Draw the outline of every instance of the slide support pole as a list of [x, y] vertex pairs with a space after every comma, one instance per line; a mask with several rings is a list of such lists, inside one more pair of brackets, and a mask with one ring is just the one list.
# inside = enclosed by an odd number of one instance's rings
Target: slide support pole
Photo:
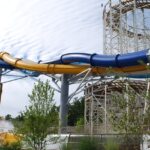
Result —
[[2, 94], [3, 84], [1, 83], [2, 73], [2, 68], [0, 68], [0, 104], [1, 102]]
[[65, 74], [63, 74], [61, 80], [61, 88], [60, 103], [60, 115], [59, 113], [60, 121], [59, 119], [60, 123], [60, 131], [58, 132], [62, 133], [66, 133], [67, 131], [67, 127], [66, 129], [68, 121], [68, 120], [67, 116], [68, 118], [68, 101], [69, 85], [69, 80], [68, 82], [69, 75]]

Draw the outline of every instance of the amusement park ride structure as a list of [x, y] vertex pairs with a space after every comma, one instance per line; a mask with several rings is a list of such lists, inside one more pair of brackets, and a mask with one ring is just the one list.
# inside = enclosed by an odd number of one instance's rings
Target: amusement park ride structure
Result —
[[139, 50], [149, 48], [150, 46], [150, 42], [149, 44], [150, 38], [150, 19], [149, 14], [150, 4], [150, 0], [109, 0], [107, 4], [105, 6], [103, 13], [104, 33], [104, 53], [107, 54], [126, 53]]
[[[146, 49], [150, 47], [150, 19], [149, 15], [150, 11], [150, 0], [109, 0], [104, 8], [103, 14], [104, 50], [104, 54], [122, 54], [134, 52], [138, 51], [142, 49]], [[123, 93], [119, 91], [121, 91], [125, 88], [132, 88], [136, 93], [138, 99], [140, 99], [140, 103], [142, 110], [143, 114], [147, 108], [147, 103], [146, 96], [142, 97], [139, 93], [143, 93], [143, 91], [148, 94], [149, 90], [149, 76], [145, 75], [146, 76], [138, 76], [138, 80], [131, 76], [126, 77], [121, 79], [110, 79], [104, 80], [98, 83], [91, 84], [85, 88], [85, 126], [91, 134], [98, 133], [108, 133], [112, 132], [111, 127], [109, 123], [108, 111], [111, 106], [112, 95], [115, 93]], [[101, 118], [103, 123], [100, 123], [99, 118]]]
[[[95, 125], [99, 126], [100, 122], [97, 121], [99, 117], [103, 114], [103, 120], [105, 127], [105, 132], [107, 132], [106, 128], [107, 126], [107, 99], [108, 95], [111, 95], [111, 91], [117, 92], [114, 90], [121, 88], [118, 79], [116, 82], [115, 75], [128, 79], [132, 77], [133, 78], [144, 78], [149, 77], [150, 73], [149, 67], [150, 57], [150, 50], [148, 49], [150, 46], [150, 31], [147, 25], [149, 24], [147, 20], [146, 14], [150, 7], [150, 0], [119, 0], [118, 2], [115, 0], [109, 0], [104, 9], [103, 20], [104, 18], [104, 54], [108, 55], [89, 54], [85, 53], [71, 53], [62, 55], [59, 59], [50, 62], [44, 63], [36, 63], [31, 61], [18, 58], [14, 58], [6, 52], [0, 52], [0, 67], [6, 70], [19, 70], [23, 72], [28, 76], [32, 76], [35, 77], [41, 74], [46, 74], [52, 78], [54, 83], [58, 86], [56, 80], [61, 81], [61, 87], [58, 87], [57, 91], [61, 92], [60, 111], [60, 127], [62, 128], [61, 132], [67, 132], [62, 129], [67, 126], [67, 119], [66, 119], [68, 107], [68, 103], [72, 97], [85, 89], [85, 122], [89, 129], [92, 135], [94, 130]], [[138, 92], [137, 88], [141, 86], [140, 84], [142, 83], [144, 89], [149, 91], [149, 81], [144, 83], [140, 80], [130, 82], [134, 90]], [[70, 95], [68, 95], [69, 85], [74, 83], [79, 83], [77, 89]], [[139, 18], [137, 21], [137, 14], [141, 14], [140, 20], [141, 18], [140, 25], [138, 24]], [[144, 105], [144, 111], [147, 106], [147, 101], [145, 98]], [[95, 97], [95, 89], [102, 92], [97, 92]], [[56, 74], [63, 74], [61, 78]], [[126, 84], [126, 81], [121, 83]], [[141, 49], [145, 50], [139, 51]], [[90, 84], [88, 87], [88, 82]], [[101, 108], [103, 111], [102, 113]]]

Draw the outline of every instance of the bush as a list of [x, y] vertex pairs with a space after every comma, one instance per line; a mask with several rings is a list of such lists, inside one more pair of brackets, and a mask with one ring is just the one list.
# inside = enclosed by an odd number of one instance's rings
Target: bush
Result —
[[98, 150], [98, 141], [95, 141], [97, 140], [92, 137], [86, 137], [80, 141], [79, 146], [79, 150]]
[[115, 140], [111, 139], [110, 139], [106, 141], [106, 145], [105, 143], [104, 146], [105, 150], [119, 150], [119, 144], [117, 144]]
[[63, 144], [61, 148], [61, 150], [71, 150], [73, 149], [69, 146], [65, 144]]
[[7, 144], [0, 146], [0, 150], [21, 150], [22, 147], [21, 142], [13, 142], [15, 143]]

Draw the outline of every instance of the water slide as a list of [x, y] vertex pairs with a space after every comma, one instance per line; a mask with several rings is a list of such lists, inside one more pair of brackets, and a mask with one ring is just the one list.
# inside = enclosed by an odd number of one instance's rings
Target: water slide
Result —
[[[101, 75], [105, 75], [116, 74], [121, 73], [127, 75], [144, 75], [150, 73], [148, 66], [148, 64], [150, 61], [150, 49], [140, 51], [126, 54], [119, 55], [121, 54], [113, 55], [101, 55], [97, 54], [77, 53], [70, 53], [62, 55], [60, 58], [54, 61], [49, 62], [41, 64], [28, 60], [17, 58], [12, 57], [9, 53], [5, 52], [0, 52], [0, 68], [2, 68], [14, 70], [14, 69], [25, 70], [34, 71], [43, 73], [56, 74], [77, 74], [82, 72], [90, 68], [93, 73], [94, 74]], [[0, 135], [4, 143], [5, 142], [12, 143], [18, 141], [20, 137], [13, 135], [9, 133], [4, 133], [4, 136]]]
[[70, 53], [62, 55], [60, 58], [54, 61], [45, 63], [40, 63], [42, 64], [36, 63], [31, 61], [18, 58], [13, 58], [9, 53], [5, 52], [0, 52], [0, 66], [1, 68], [10, 69], [18, 69], [34, 71], [43, 73], [56, 74], [77, 74], [82, 72], [89, 68], [91, 68], [92, 73], [95, 74], [103, 75], [108, 74], [124, 74], [128, 75], [137, 74], [144, 74], [149, 72], [149, 70], [147, 66], [147, 63], [149, 63], [150, 54], [150, 50], [146, 49], [141, 51], [130, 53], [119, 55], [121, 54], [113, 55], [101, 55], [97, 54], [77, 53]]

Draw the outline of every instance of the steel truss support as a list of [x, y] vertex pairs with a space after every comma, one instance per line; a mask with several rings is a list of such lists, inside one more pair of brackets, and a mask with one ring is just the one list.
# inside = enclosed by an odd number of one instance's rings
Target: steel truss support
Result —
[[[84, 90], [82, 89], [85, 85], [85, 81], [91, 72], [91, 68], [89, 69], [88, 69], [85, 71], [81, 73], [76, 76], [77, 77], [84, 74], [83, 73], [86, 75], [82, 78], [82, 80], [74, 92], [69, 95], [68, 102], [77, 94], [82, 91]], [[73, 77], [72, 79], [74, 79]], [[70, 79], [70, 81], [71, 81], [71, 80]], [[79, 92], [78, 93], [78, 91], [79, 91]]]
[[[91, 69], [92, 68], [88, 69], [80, 73], [75, 76], [71, 77], [70, 76], [66, 74], [62, 75], [61, 82], [61, 88], [60, 105], [59, 119], [60, 121], [59, 126], [60, 124], [60, 128], [59, 132], [62, 133], [66, 133], [67, 131], [67, 123], [68, 107], [69, 101], [77, 94], [83, 91], [84, 90], [84, 86], [89, 82], [91, 81], [91, 78], [89, 80], [89, 75], [91, 76]], [[69, 84], [76, 83], [78, 79], [80, 79], [80, 83], [74, 92], [69, 95]], [[97, 83], [99, 81], [101, 77], [100, 77], [95, 80], [96, 82], [94, 83]]]

